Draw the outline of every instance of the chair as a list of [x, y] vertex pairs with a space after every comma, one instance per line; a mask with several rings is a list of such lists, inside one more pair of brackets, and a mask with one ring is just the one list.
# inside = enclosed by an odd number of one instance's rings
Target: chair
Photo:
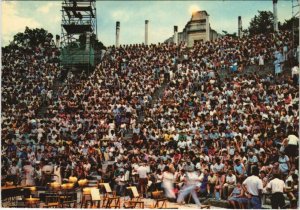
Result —
[[[155, 201], [154, 208], [167, 208], [167, 202], [166, 204], [167, 199], [164, 195], [164, 192], [162, 191], [154, 191], [153, 193], [152, 191], [152, 196]], [[161, 206], [158, 204], [162, 203]]]
[[64, 208], [68, 207], [69, 208], [77, 208], [77, 191], [73, 192], [75, 191], [62, 191], [62, 194], [59, 196], [60, 198], [61, 207]]
[[[100, 208], [100, 201], [101, 203], [100, 193], [98, 188], [94, 188], [92, 189], [91, 190], [91, 196], [92, 202], [98, 202], [97, 208]], [[94, 207], [94, 206], [95, 205], [91, 206]]]
[[92, 207], [93, 202], [92, 204], [92, 195], [91, 193], [92, 189], [98, 189], [94, 187], [85, 187], [87, 188], [83, 188], [82, 198], [81, 203], [81, 207], [82, 209], [84, 204], [86, 209], [87, 207], [88, 209], [88, 204], [90, 203]]
[[98, 185], [102, 188], [100, 189], [104, 189], [104, 195], [103, 199], [102, 208], [120, 208], [120, 197], [115, 195], [117, 193], [112, 191], [110, 186], [109, 183], [101, 183]]
[[45, 206], [43, 207], [48, 208], [59, 208], [60, 206], [60, 198], [58, 194], [54, 194], [50, 193], [52, 194], [46, 194], [45, 197]]
[[130, 190], [130, 200], [126, 202], [124, 202], [124, 208], [136, 208], [138, 204], [140, 206], [137, 208], [144, 208], [144, 201], [141, 200], [142, 198], [139, 194], [136, 187], [134, 186], [130, 186], [125, 189]]

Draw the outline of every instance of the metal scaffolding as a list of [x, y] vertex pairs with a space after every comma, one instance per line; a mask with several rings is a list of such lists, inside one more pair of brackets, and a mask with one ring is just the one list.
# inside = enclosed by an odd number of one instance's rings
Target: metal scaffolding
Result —
[[[75, 67], [79, 67], [82, 69], [86, 69], [89, 71], [91, 67], [95, 67], [95, 52], [91, 43], [91, 38], [92, 36], [97, 38], [97, 29], [96, 0], [63, 0], [62, 5], [61, 40], [61, 46], [62, 50], [61, 59], [61, 65], [68, 69]], [[79, 38], [82, 34], [85, 38], [81, 39], [81, 43], [79, 43]]]
[[97, 29], [96, 6], [96, 0], [64, 0], [62, 3], [62, 10], [61, 35], [62, 33], [61, 46], [63, 47], [67, 46], [73, 42], [76, 42], [78, 39], [80, 34], [84, 34], [87, 32], [91, 32], [91, 34], [96, 34], [97, 38]]

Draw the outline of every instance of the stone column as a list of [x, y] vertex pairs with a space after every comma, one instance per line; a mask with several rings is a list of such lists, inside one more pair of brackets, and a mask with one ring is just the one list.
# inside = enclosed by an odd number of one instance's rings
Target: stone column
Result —
[[206, 18], [206, 41], [210, 41], [210, 28], [209, 19], [209, 15], [207, 15]]
[[145, 45], [148, 45], [148, 28], [149, 20], [145, 20]]
[[242, 21], [241, 16], [238, 16], [238, 37], [241, 38], [242, 36]]
[[119, 43], [120, 28], [120, 23], [118, 20], [116, 23], [116, 42], [115, 47], [118, 48], [120, 44]]
[[277, 32], [278, 32], [278, 21], [277, 6], [277, 1], [279, 0], [273, 0], [273, 9], [274, 23], [274, 31]]
[[178, 42], [178, 26], [174, 26], [174, 34], [173, 39], [174, 39], [173, 41], [177, 46]]

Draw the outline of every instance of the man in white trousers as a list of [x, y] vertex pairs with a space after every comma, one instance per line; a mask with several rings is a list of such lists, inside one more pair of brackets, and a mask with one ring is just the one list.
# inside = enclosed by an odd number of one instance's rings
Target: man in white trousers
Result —
[[180, 189], [179, 195], [177, 201], [177, 203], [182, 204], [184, 204], [184, 200], [187, 195], [191, 194], [196, 204], [200, 207], [201, 205], [198, 197], [196, 192], [200, 187], [201, 185], [200, 180], [198, 174], [194, 171], [193, 167], [192, 169], [191, 167], [187, 173], [186, 172], [185, 183], [183, 187], [181, 191]]

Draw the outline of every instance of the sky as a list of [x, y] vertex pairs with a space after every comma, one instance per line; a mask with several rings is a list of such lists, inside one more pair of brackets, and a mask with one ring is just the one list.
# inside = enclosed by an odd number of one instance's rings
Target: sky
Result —
[[[144, 42], [145, 20], [149, 20], [149, 43], [154, 43], [163, 42], [173, 34], [173, 26], [177, 24], [179, 33], [182, 30], [191, 17], [193, 11], [206, 10], [210, 16], [209, 17], [211, 28], [220, 33], [224, 30], [230, 33], [237, 32], [238, 15], [242, 17], [243, 29], [248, 28], [249, 23], [254, 16], [258, 14], [258, 10], [263, 11], [273, 11], [273, 7], [272, 0], [256, 1], [232, 1], [226, 0], [220, 1], [216, 0], [212, 1], [101, 1], [96, 2], [97, 12], [97, 35], [99, 40], [106, 46], [115, 45], [115, 29], [116, 21], [120, 21], [121, 26], [120, 31], [120, 44], [136, 44]], [[54, 35], [61, 35], [61, 1], [1, 1], [1, 38], [2, 46], [6, 46], [16, 33], [20, 32], [24, 32], [26, 26], [33, 28], [43, 28]], [[278, 20], [281, 22], [292, 17], [292, 0], [278, 0]]]

